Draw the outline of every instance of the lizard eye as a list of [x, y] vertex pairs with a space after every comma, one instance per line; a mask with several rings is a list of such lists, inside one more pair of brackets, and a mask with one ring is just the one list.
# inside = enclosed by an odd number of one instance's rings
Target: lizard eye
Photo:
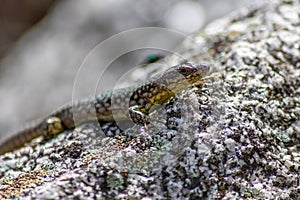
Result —
[[180, 74], [181, 73], [183, 76], [187, 76], [193, 73], [196, 69], [194, 67], [186, 65], [182, 65], [184, 66], [180, 66], [178, 70]]

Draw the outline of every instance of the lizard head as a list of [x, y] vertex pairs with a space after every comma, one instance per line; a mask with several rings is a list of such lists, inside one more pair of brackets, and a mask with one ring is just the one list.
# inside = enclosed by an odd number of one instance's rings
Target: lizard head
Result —
[[209, 70], [209, 66], [205, 64], [201, 64], [197, 65], [192, 63], [187, 62], [187, 63], [182, 64], [172, 67], [168, 70], [164, 74], [163, 80], [167, 80], [166, 86], [172, 91], [176, 93], [181, 91], [193, 85], [195, 85], [200, 82], [203, 84], [202, 78], [208, 74]]
[[201, 80], [201, 78], [205, 76], [209, 70], [209, 67], [205, 64], [201, 64], [197, 65], [190, 63], [185, 63], [174, 67], [177, 72], [183, 76], [178, 79], [184, 79], [190, 83], [191, 84], [192, 84], [200, 80]]

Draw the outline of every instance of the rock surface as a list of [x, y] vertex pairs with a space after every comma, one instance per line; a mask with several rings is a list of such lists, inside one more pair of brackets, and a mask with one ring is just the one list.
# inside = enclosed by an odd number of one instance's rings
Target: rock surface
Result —
[[[300, 176], [299, 172], [300, 158], [300, 35], [299, 2], [286, 0], [257, 5], [231, 14], [208, 25], [202, 32], [191, 37], [184, 42], [179, 53], [189, 60], [196, 62], [208, 62], [212, 67], [211, 75], [205, 78], [205, 86], [184, 91], [152, 115], [153, 119], [163, 119], [150, 124], [147, 128], [135, 126], [114, 137], [104, 137], [97, 122], [84, 124], [71, 131], [67, 131], [44, 143], [38, 138], [24, 148], [0, 157], [0, 171], [1, 177], [0, 198], [26, 198], [34, 199], [49, 198], [58, 199], [62, 198], [111, 199], [197, 199], [201, 198], [218, 199], [252, 198], [257, 199], [300, 199]], [[172, 55], [167, 61], [173, 65], [181, 61]]]

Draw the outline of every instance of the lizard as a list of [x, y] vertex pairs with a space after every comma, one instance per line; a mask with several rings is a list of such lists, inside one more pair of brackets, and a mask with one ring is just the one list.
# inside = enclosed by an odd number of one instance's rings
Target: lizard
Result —
[[[97, 120], [100, 122], [113, 122], [119, 120], [131, 119], [136, 124], [145, 124], [143, 125], [150, 124], [149, 115], [155, 105], [162, 105], [165, 103], [176, 94], [192, 86], [204, 84], [204, 78], [209, 71], [209, 66], [206, 64], [196, 64], [188, 62], [171, 67], [162, 73], [137, 86], [133, 87], [118, 89], [112, 91], [104, 92], [92, 99], [82, 100], [73, 104], [68, 104], [62, 107], [45, 117], [33, 122], [19, 131], [16, 132], [0, 142], [0, 155], [12, 151], [21, 147], [28, 142], [37, 137], [42, 136], [45, 138], [49, 138], [66, 130], [74, 129], [76, 124], [82, 124], [89, 121]], [[121, 109], [125, 107], [128, 110]]]

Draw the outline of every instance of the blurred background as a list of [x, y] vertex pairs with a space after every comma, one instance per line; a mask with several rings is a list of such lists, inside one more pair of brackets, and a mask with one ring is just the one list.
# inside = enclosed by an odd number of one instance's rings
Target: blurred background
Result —
[[[246, 0], [170, 0], [166, 1], [156, 0], [108, 0], [104, 1], [92, 0], [0, 0], [0, 138], [12, 131], [17, 130], [26, 122], [48, 114], [72, 99], [72, 90], [77, 71], [86, 56], [96, 45], [119, 32], [139, 27], [163, 27], [177, 30], [186, 34], [190, 34], [200, 29], [206, 24], [215, 19], [223, 16], [231, 11], [246, 6]], [[112, 66], [101, 81], [100, 90], [105, 90], [111, 88], [111, 83], [117, 80], [121, 71], [128, 70], [131, 65], [137, 65], [143, 61], [148, 54], [152, 54], [155, 50], [148, 49], [124, 55], [111, 64]], [[180, 44], [180, 38], [164, 39], [161, 43]], [[84, 96], [85, 92], [84, 86], [79, 92]]]

